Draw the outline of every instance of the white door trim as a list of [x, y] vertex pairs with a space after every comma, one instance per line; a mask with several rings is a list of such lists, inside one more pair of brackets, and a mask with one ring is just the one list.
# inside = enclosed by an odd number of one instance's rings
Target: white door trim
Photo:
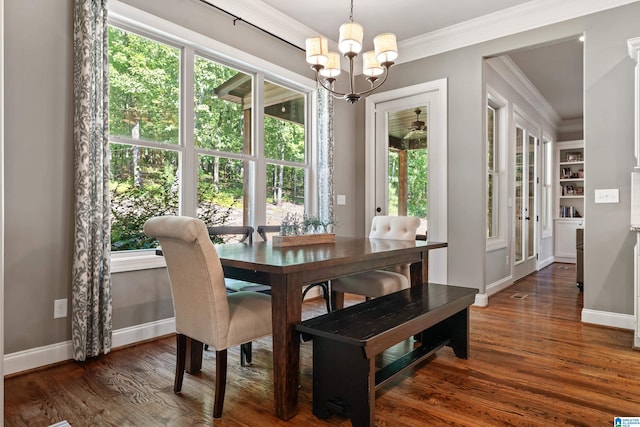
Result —
[[[376, 173], [375, 162], [376, 126], [376, 104], [418, 95], [422, 93], [437, 92], [439, 107], [438, 116], [431, 119], [438, 121], [438, 133], [431, 136], [429, 151], [431, 159], [442, 159], [430, 162], [429, 177], [430, 218], [435, 226], [429, 227], [428, 234], [429, 240], [446, 242], [448, 234], [447, 221], [448, 194], [447, 189], [447, 151], [448, 131], [447, 78], [441, 79], [370, 95], [366, 98], [365, 123], [365, 224], [364, 235], [368, 234], [370, 224], [375, 212], [375, 177]], [[440, 249], [430, 254], [429, 280], [435, 282], [446, 283], [447, 274], [446, 249]]]

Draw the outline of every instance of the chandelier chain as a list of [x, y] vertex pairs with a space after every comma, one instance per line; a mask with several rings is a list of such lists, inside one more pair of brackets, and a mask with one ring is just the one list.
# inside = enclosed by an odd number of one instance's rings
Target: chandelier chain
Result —
[[349, 18], [350, 22], [353, 22], [353, 0], [351, 0], [350, 5], [350, 16]]

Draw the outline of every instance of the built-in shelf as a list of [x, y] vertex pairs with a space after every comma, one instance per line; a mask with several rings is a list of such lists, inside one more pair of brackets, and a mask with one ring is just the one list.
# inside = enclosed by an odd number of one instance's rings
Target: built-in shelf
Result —
[[555, 183], [556, 181], [555, 200], [556, 205], [554, 236], [554, 256], [556, 261], [565, 262], [576, 262], [576, 229], [584, 227], [585, 222], [584, 215], [584, 193], [585, 183], [584, 154], [584, 144], [582, 140], [575, 141], [556, 142]]

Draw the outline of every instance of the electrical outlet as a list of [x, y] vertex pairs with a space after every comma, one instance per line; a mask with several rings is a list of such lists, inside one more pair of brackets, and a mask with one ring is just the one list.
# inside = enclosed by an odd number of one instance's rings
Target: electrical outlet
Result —
[[54, 300], [54, 319], [67, 317], [67, 298], [63, 299]]

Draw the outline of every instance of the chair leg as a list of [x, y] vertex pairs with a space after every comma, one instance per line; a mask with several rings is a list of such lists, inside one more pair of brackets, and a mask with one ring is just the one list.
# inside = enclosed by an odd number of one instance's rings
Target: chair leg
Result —
[[321, 284], [322, 289], [323, 297], [325, 301], [327, 309], [327, 313], [331, 312], [331, 301], [329, 289], [328, 282], [325, 282]]
[[241, 352], [241, 366], [246, 366], [251, 364], [252, 360], [252, 342], [248, 342], [248, 343], [241, 344], [240, 348]]
[[227, 367], [227, 349], [219, 351], [216, 351], [216, 368], [215, 391], [214, 402], [213, 419], [219, 419], [222, 415], [225, 394]]
[[331, 300], [330, 302], [328, 283], [326, 282], [320, 282], [322, 283], [318, 283], [307, 286], [304, 290], [302, 294], [302, 298], [303, 302], [307, 293], [313, 288], [317, 286], [320, 286], [322, 291], [323, 297], [327, 306], [327, 312], [331, 312]]
[[174, 383], [174, 393], [179, 393], [181, 390], [184, 375], [186, 359], [187, 345], [187, 337], [182, 334], [177, 334], [176, 337], [177, 338], [176, 343], [177, 350], [176, 353], [176, 369]]

